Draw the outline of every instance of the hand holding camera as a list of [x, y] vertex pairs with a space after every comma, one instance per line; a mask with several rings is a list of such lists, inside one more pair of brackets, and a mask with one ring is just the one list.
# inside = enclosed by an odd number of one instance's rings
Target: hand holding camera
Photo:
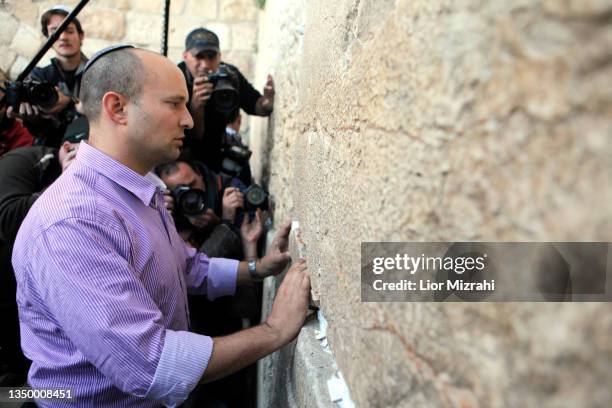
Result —
[[214, 88], [214, 84], [210, 82], [208, 76], [204, 75], [199, 75], [201, 76], [196, 77], [193, 84], [191, 105], [191, 109], [194, 111], [204, 108], [207, 102], [210, 98]]
[[225, 220], [229, 220], [233, 222], [235, 218], [237, 209], [244, 207], [244, 196], [237, 187], [227, 187], [224, 192], [222, 202], [222, 218]]

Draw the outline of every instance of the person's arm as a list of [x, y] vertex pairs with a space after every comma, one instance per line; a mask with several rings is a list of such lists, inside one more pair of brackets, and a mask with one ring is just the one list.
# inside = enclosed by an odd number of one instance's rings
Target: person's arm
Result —
[[29, 243], [31, 251], [16, 250], [13, 260], [17, 276], [27, 273], [20, 282], [27, 282], [27, 288], [36, 292], [36, 296], [49, 312], [53, 320], [78, 351], [115, 386], [125, 393], [154, 400], [167, 405], [177, 405], [183, 402], [200, 379], [210, 359], [213, 343], [211, 338], [184, 331], [166, 329], [163, 322], [165, 318], [140, 279], [140, 271], [136, 270], [128, 263], [130, 243], [121, 227], [96, 220], [72, 218], [53, 225]]
[[25, 156], [13, 152], [6, 155], [0, 159], [0, 238], [6, 242], [13, 242], [22, 222], [30, 208], [40, 195], [36, 170], [32, 162]]
[[300, 331], [306, 316], [308, 308], [308, 297], [310, 289], [310, 282], [305, 261], [300, 260], [289, 269], [279, 288], [270, 314], [264, 324], [227, 336], [213, 338], [214, 343], [212, 356], [202, 378], [202, 382], [213, 381], [233, 373], [253, 363], [259, 359], [277, 350], [294, 339]]

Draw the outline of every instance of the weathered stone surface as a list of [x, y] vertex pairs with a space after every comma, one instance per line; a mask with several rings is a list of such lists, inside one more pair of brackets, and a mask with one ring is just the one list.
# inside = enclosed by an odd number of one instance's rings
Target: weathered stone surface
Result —
[[155, 13], [159, 13], [160, 15], [163, 13], [165, 1], [163, 0], [130, 0], [130, 5], [132, 10], [136, 12]]
[[91, 38], [85, 38], [82, 48], [83, 53], [89, 57], [90, 57], [96, 52], [113, 44], [113, 42], [108, 41], [99, 39]]
[[363, 407], [535, 407], [608, 406], [612, 393], [603, 385], [612, 382], [612, 350], [607, 339], [612, 328], [612, 310], [609, 304], [381, 304], [360, 302], [360, 245], [361, 241], [562, 240], [611, 241], [612, 163], [612, 101], [607, 91], [610, 75], [609, 2], [582, 2], [589, 13], [573, 8], [571, 14], [541, 9], [539, 1], [343, 0], [333, 3], [321, 0], [288, 2], [268, 0], [261, 26], [256, 84], [261, 84], [266, 72], [274, 71], [277, 88], [273, 118], [253, 120], [255, 176], [266, 183], [275, 199], [275, 219], [298, 218], [306, 244], [311, 280], [329, 324], [328, 337], [336, 360], [349, 386], [354, 403]]
[[11, 67], [16, 58], [17, 54], [5, 46], [0, 46], [0, 68], [4, 73], [8, 74]]
[[2, 30], [0, 30], [0, 44], [7, 45], [11, 43], [19, 27], [19, 22], [12, 15], [5, 11], [0, 11], [0, 20], [2, 23]]
[[[124, 41], [128, 43], [143, 46], [149, 46], [154, 44], [161, 44], [162, 32], [162, 27], [163, 23], [160, 15], [129, 12], [126, 16], [127, 22], [128, 20], [127, 30]], [[156, 50], [160, 50], [158, 45]]]
[[257, 26], [252, 23], [238, 23], [231, 26], [232, 33], [232, 51], [247, 51], [252, 52], [255, 50], [257, 39]]
[[[126, 11], [130, 9], [131, 3], [130, 5], [130, 0], [95, 0], [95, 7], [100, 7], [122, 11]], [[181, 0], [172, 0], [172, 3], [181, 2]]]
[[51, 0], [37, 1], [33, 2], [30, 0], [25, 0], [25, 2], [34, 3], [38, 5], [39, 11], [38, 15], [41, 16], [45, 12], [58, 5], [58, 4], [62, 4], [70, 8], [74, 8], [78, 4], [79, 0], [67, 0], [59, 2], [55, 0]]
[[[218, 17], [218, 0], [187, 0], [185, 14], [194, 17], [201, 19], [202, 23], [212, 20], [216, 20]], [[220, 0], [223, 1], [228, 1], [226, 0]]]
[[9, 72], [8, 72], [10, 80], [15, 80], [19, 74], [23, 71], [29, 62], [30, 60], [25, 58], [21, 56], [18, 56], [12, 65]]
[[38, 30], [40, 26], [39, 17], [39, 10], [37, 5], [26, 1], [19, 1], [17, 2], [13, 2], [9, 5], [9, 9], [14, 16], [20, 21]]
[[[252, 54], [248, 52], [236, 51], [237, 52], [231, 51], [233, 52], [227, 52], [222, 55], [224, 61], [231, 64], [236, 66], [240, 70], [247, 80], [252, 80], [253, 76], [253, 67], [254, 63]], [[263, 86], [258, 86], [254, 85], [261, 93]]]
[[201, 18], [188, 15], [183, 15], [170, 18], [172, 19], [169, 28], [169, 47], [181, 47], [184, 51], [185, 41], [187, 36], [191, 31], [204, 25]]
[[612, 11], [612, 3], [607, 0], [543, 0], [542, 5], [544, 12], [551, 13], [563, 17], [579, 17], [597, 17], [608, 13]]
[[42, 35], [39, 35], [33, 28], [21, 23], [11, 43], [10, 48], [14, 51], [21, 55], [28, 57], [33, 57], [43, 43]]
[[220, 3], [220, 11], [219, 18], [224, 21], [233, 22], [252, 21], [256, 21], [258, 10], [255, 1], [247, 0], [225, 0]]
[[122, 39], [125, 35], [125, 24], [123, 12], [118, 11], [101, 9], [97, 8], [93, 9], [83, 10], [79, 17], [85, 31], [85, 26], [87, 38], [93, 38], [116, 42]]

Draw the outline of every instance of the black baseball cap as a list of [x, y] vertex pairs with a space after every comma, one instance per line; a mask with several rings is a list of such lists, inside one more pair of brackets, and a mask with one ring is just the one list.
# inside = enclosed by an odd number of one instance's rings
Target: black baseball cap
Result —
[[198, 52], [203, 51], [214, 51], [218, 53], [220, 52], [219, 42], [219, 38], [215, 33], [207, 29], [203, 28], [197, 28], [189, 33], [186, 39], [185, 44], [185, 50], [189, 51], [189, 50], [193, 49]]

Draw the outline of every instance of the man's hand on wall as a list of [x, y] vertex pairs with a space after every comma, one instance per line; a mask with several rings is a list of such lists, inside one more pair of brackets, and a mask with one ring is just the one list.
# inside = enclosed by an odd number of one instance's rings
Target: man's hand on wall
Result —
[[288, 342], [295, 338], [303, 325], [308, 309], [308, 298], [310, 290], [310, 281], [305, 260], [301, 259], [290, 268], [284, 278], [279, 288], [273, 305], [272, 310], [265, 323], [267, 325], [279, 333], [284, 342]]
[[258, 99], [256, 109], [259, 115], [267, 116], [273, 111], [274, 105], [275, 91], [273, 77], [270, 75], [268, 75], [266, 83], [263, 90], [263, 96]]
[[291, 222], [289, 221], [280, 228], [276, 235], [265, 256], [258, 261], [257, 266], [257, 273], [261, 278], [280, 274], [291, 260], [291, 257], [288, 251], [288, 239], [291, 228]]

